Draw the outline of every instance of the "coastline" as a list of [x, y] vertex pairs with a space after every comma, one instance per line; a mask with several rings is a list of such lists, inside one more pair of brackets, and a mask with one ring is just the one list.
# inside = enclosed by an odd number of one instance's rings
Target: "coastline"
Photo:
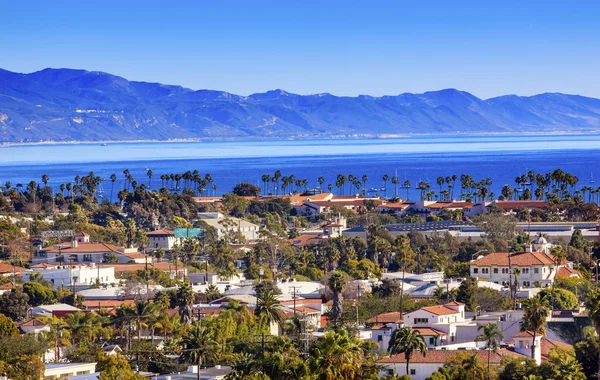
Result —
[[270, 138], [266, 136], [262, 136], [254, 138], [250, 137], [194, 138], [188, 138], [161, 140], [153, 139], [117, 140], [80, 140], [58, 141], [20, 142], [0, 142], [0, 148], [9, 147], [42, 146], [69, 145], [137, 144], [152, 143], [189, 143], [212, 142], [247, 142], [254, 141], [258, 142], [265, 141], [332, 140], [350, 140], [367, 139], [380, 140], [400, 139], [416, 137], [467, 137], [510, 136], [533, 136], [548, 135], [552, 136], [567, 135], [595, 135], [600, 134], [600, 130], [568, 131], [557, 131], [497, 132], [483, 132], [429, 133], [393, 134], [369, 135], [365, 134], [357, 135], [334, 135], [292, 136], [286, 137], [280, 136]]

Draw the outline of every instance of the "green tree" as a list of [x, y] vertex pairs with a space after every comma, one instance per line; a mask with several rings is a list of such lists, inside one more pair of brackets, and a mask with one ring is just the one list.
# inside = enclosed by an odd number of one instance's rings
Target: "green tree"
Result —
[[402, 327], [404, 328], [399, 328], [394, 331], [391, 337], [388, 350], [391, 354], [399, 354], [404, 353], [406, 362], [406, 374], [410, 374], [410, 361], [414, 352], [419, 352], [425, 357], [427, 353], [427, 346], [423, 337], [418, 330], [415, 330], [410, 327]]
[[[214, 357], [217, 351], [216, 348], [216, 342], [214, 334], [207, 327], [196, 324], [192, 329], [182, 340], [183, 350], [181, 357], [184, 361], [198, 365], [198, 369], [209, 360]], [[198, 371], [198, 380], [202, 379], [200, 374]]]
[[0, 297], [0, 312], [6, 316], [14, 320], [19, 320], [25, 318], [27, 315], [27, 311], [29, 307], [29, 296], [19, 287], [17, 287], [8, 292], [3, 293]]
[[548, 303], [547, 299], [537, 295], [538, 296], [523, 301], [524, 314], [520, 322], [520, 327], [521, 331], [530, 331], [533, 335], [533, 341], [531, 347], [531, 357], [534, 359], [536, 335], [544, 333], [547, 321], [550, 311], [550, 306]]
[[96, 368], [96, 371], [100, 372], [99, 380], [143, 380], [146, 378], [136, 373], [131, 368], [129, 363], [125, 357], [120, 355], [113, 355], [111, 356], [105, 355], [98, 360]]
[[29, 302], [32, 306], [36, 306], [46, 304], [52, 304], [56, 301], [52, 290], [37, 282], [31, 282], [31, 281], [24, 284], [23, 287], [24, 292], [29, 296]]
[[338, 321], [342, 314], [342, 306], [343, 298], [342, 294], [346, 287], [347, 277], [345, 273], [340, 271], [335, 271], [330, 274], [328, 281], [328, 285], [333, 294], [333, 301], [332, 314], [333, 318], [334, 328], [337, 332], [338, 326]]
[[499, 328], [497, 324], [488, 324], [484, 325], [480, 325], [477, 330], [482, 332], [476, 337], [476, 341], [484, 341], [486, 344], [486, 348], [488, 351], [488, 362], [487, 364], [488, 380], [492, 379], [491, 378], [491, 352], [494, 351], [494, 352], [498, 349], [500, 345], [500, 341], [504, 338], [503, 332]]
[[181, 322], [186, 324], [190, 324], [192, 320], [192, 313], [194, 298], [194, 294], [191, 286], [189, 283], [185, 283], [179, 287], [177, 294], [177, 304], [179, 307], [179, 311]]
[[238, 184], [233, 188], [232, 193], [239, 196], [252, 196], [256, 197], [259, 196], [260, 192], [260, 188], [247, 182], [243, 182]]
[[[598, 286], [594, 286], [588, 293], [587, 297], [585, 301], [585, 308], [588, 313], [589, 319], [591, 320], [592, 324], [595, 329], [598, 336], [600, 336], [600, 289]], [[600, 378], [600, 348], [597, 352], [598, 354], [597, 360], [596, 367], [598, 378]]]
[[255, 315], [260, 317], [262, 321], [265, 325], [262, 330], [262, 355], [264, 359], [265, 345], [265, 329], [269, 329], [273, 322], [279, 326], [283, 323], [283, 318], [281, 309], [282, 307], [280, 303], [277, 299], [273, 291], [269, 289], [261, 291], [257, 292], [257, 304], [255, 310]]
[[131, 309], [132, 315], [136, 322], [138, 335], [138, 341], [141, 340], [141, 331], [144, 326], [146, 322], [150, 321], [157, 311], [156, 305], [147, 301], [137, 299], [135, 303]]
[[493, 243], [497, 251], [505, 251], [507, 247], [507, 241], [513, 240], [516, 234], [516, 220], [513, 216], [490, 212], [490, 213], [479, 215], [473, 219], [475, 223], [484, 233], [484, 237]]
[[0, 338], [2, 338], [8, 336], [15, 336], [19, 334], [19, 332], [14, 322], [9, 318], [2, 314], [0, 314]]
[[457, 301], [465, 303], [466, 309], [468, 311], [476, 311], [478, 305], [477, 302], [478, 291], [477, 280], [470, 277], [466, 277], [461, 284], [458, 289], [457, 295], [456, 297]]
[[337, 380], [356, 379], [363, 360], [363, 352], [360, 346], [360, 341], [355, 337], [349, 335], [344, 329], [338, 332], [332, 331], [327, 332], [324, 336], [316, 341], [310, 349], [309, 366], [313, 375], [318, 379]]
[[576, 296], [571, 291], [564, 289], [556, 288], [558, 289], [550, 289], [546, 288], [539, 292], [540, 297], [547, 299], [550, 305], [553, 310], [573, 310], [578, 308], [579, 304]]

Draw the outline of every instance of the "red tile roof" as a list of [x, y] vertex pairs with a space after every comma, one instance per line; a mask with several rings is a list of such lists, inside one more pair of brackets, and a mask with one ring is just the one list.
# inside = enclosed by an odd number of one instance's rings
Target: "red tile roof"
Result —
[[[99, 267], [114, 267], [115, 272], [131, 272], [139, 270], [144, 270], [146, 265], [145, 263], [130, 263], [125, 264], [100, 264]], [[163, 271], [175, 271], [175, 265], [168, 263], [154, 263], [153, 265], [150, 259], [148, 261], [148, 268], [154, 268], [159, 269]], [[183, 271], [184, 269], [181, 264], [177, 267], [179, 271]]]
[[573, 347], [572, 345], [543, 337], [541, 341], [541, 356], [543, 361], [545, 361], [549, 359], [549, 354], [551, 350], [555, 348], [572, 349]]
[[579, 271], [573, 269], [568, 267], [560, 267], [557, 273], [557, 278], [569, 278], [573, 276], [579, 277], [581, 278], [582, 277]]
[[122, 253], [123, 248], [111, 244], [103, 243], [82, 242], [77, 244], [77, 247], [73, 247], [69, 244], [67, 245], [63, 245], [60, 250], [54, 247], [46, 247], [41, 250], [43, 251], [53, 253], [60, 253], [66, 254], [73, 253], [103, 253], [107, 252]]
[[174, 236], [174, 232], [173, 230], [163, 229], [159, 229], [161, 230], [157, 230], [149, 232], [145, 235], [150, 236]]
[[[310, 201], [310, 203], [320, 207], [330, 208], [336, 205], [346, 207], [363, 207], [365, 199], [351, 199], [353, 200], [333, 201], [330, 200], [326, 201]], [[377, 199], [372, 200], [379, 206], [383, 204], [383, 200]]]
[[404, 209], [410, 206], [412, 204], [410, 203], [394, 202], [396, 203], [388, 203], [382, 204], [379, 206], [380, 208], [397, 209]]
[[292, 245], [296, 247], [301, 247], [316, 243], [323, 241], [323, 235], [309, 234], [303, 234], [293, 239], [289, 240]]
[[[509, 254], [510, 256], [510, 264], [516, 266], [550, 265], [554, 265], [555, 264], [553, 256], [549, 254], [541, 252], [514, 252], [510, 253], [504, 252], [495, 252], [471, 262], [471, 265], [478, 266], [490, 266], [494, 265], [499, 266], [509, 266]], [[562, 264], [567, 263], [565, 259]]]
[[[447, 360], [452, 358], [460, 353], [466, 353], [469, 355], [476, 355], [481, 363], [487, 363], [488, 357], [488, 351], [484, 350], [427, 350], [425, 355], [423, 355], [419, 352], [414, 352], [410, 360], [411, 363], [435, 363], [444, 364]], [[495, 352], [491, 351], [490, 362], [493, 364], [498, 364], [502, 361], [503, 354], [522, 355], [505, 350], [498, 350]], [[379, 360], [378, 363], [406, 363], [406, 359], [404, 353], [402, 353]]]
[[[13, 273], [13, 265], [2, 263], [0, 263], [0, 274]], [[14, 272], [17, 273], [21, 273], [28, 270], [27, 268], [16, 266], [14, 266]]]
[[437, 202], [424, 206], [425, 208], [436, 209], [471, 209], [474, 205], [473, 203], [469, 202]]
[[86, 308], [117, 308], [124, 304], [128, 306], [134, 305], [134, 300], [86, 300], [81, 304]]
[[[533, 333], [529, 331], [521, 331], [511, 337], [514, 338], [533, 338]], [[536, 334], [536, 337], [540, 337], [540, 334]]]
[[35, 319], [33, 319], [26, 322], [22, 323], [17, 326], [22, 327], [42, 327], [47, 326], [47, 324], [37, 320]]
[[380, 314], [369, 319], [366, 321], [369, 323], [385, 324], [388, 323], [401, 323], [403, 322], [403, 318], [401, 317], [399, 312], [390, 312], [386, 313]]
[[436, 306], [424, 307], [420, 309], [436, 315], [443, 315], [460, 314], [458, 311], [442, 305], [443, 306]]
[[432, 328], [419, 328], [413, 328], [413, 330], [415, 330], [419, 332], [422, 336], [446, 336], [447, 334], [446, 332]]
[[8, 282], [8, 283], [1, 285], [0, 286], [0, 290], [9, 290], [14, 288], [14, 286], [12, 282]]

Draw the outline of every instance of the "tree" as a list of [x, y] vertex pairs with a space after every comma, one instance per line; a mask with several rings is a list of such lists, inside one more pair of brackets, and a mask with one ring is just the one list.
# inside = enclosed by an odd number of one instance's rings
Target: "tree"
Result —
[[576, 309], [579, 305], [577, 298], [571, 291], [564, 289], [556, 288], [558, 289], [551, 289], [545, 288], [538, 294], [543, 298], [547, 299], [549, 303], [552, 310], [572, 310]]
[[501, 251], [507, 247], [507, 241], [514, 239], [516, 232], [516, 220], [513, 216], [490, 212], [486, 214], [480, 215], [474, 218], [475, 224], [485, 233], [484, 237], [492, 242], [497, 250]]
[[309, 367], [313, 375], [320, 379], [335, 380], [356, 379], [363, 360], [363, 353], [358, 338], [349, 335], [344, 329], [338, 332], [332, 331], [328, 332], [314, 343], [310, 350]]
[[[598, 336], [600, 336], [600, 287], [596, 286], [590, 290], [585, 301], [585, 308], [588, 313], [589, 319], [591, 320], [592, 324], [595, 329]], [[596, 368], [598, 372], [598, 378], [600, 378], [600, 348], [598, 351], [597, 364]]]
[[277, 299], [273, 291], [268, 289], [258, 292], [257, 293], [257, 304], [255, 310], [255, 315], [261, 317], [263, 322], [265, 325], [262, 330], [262, 355], [264, 359], [265, 341], [265, 334], [264, 332], [265, 328], [269, 328], [275, 322], [279, 327], [283, 322], [283, 317], [281, 313], [281, 304]]
[[190, 324], [192, 320], [192, 311], [194, 299], [194, 294], [191, 286], [189, 283], [185, 283], [178, 289], [177, 296], [177, 304], [179, 307], [179, 312], [182, 323]]
[[113, 380], [117, 379], [122, 380], [144, 380], [145, 377], [135, 373], [131, 368], [126, 358], [120, 355], [105, 355], [98, 360], [96, 368], [96, 371], [100, 372], [99, 380]]
[[[183, 351], [181, 357], [184, 361], [197, 364], [198, 365], [198, 369], [209, 360], [217, 353], [215, 337], [213, 333], [206, 327], [195, 324], [194, 328], [182, 339]], [[201, 378], [200, 372], [198, 370], [198, 380]]]
[[14, 322], [9, 318], [2, 314], [0, 314], [0, 338], [2, 338], [8, 336], [14, 336], [19, 335], [19, 332]]
[[458, 289], [456, 297], [457, 301], [465, 303], [466, 309], [468, 311], [475, 311], [478, 305], [477, 300], [478, 289], [477, 280], [470, 277], [466, 277], [461, 284]]
[[237, 184], [232, 191], [233, 194], [240, 196], [252, 196], [256, 197], [259, 196], [260, 192], [260, 188], [247, 182], [243, 182], [238, 184]]
[[52, 290], [39, 283], [30, 281], [23, 285], [23, 290], [29, 297], [29, 305], [36, 306], [46, 304], [54, 304], [55, 300], [54, 294]]
[[406, 362], [406, 374], [410, 374], [410, 360], [414, 352], [419, 352], [424, 356], [426, 356], [427, 350], [427, 346], [423, 337], [418, 330], [415, 330], [410, 327], [402, 327], [404, 328], [399, 328], [394, 331], [390, 340], [388, 351], [392, 354], [397, 354], [404, 353]]
[[330, 274], [328, 281], [328, 285], [333, 294], [333, 302], [332, 313], [334, 325], [334, 328], [337, 332], [338, 326], [338, 321], [342, 314], [342, 306], [343, 296], [342, 294], [346, 286], [347, 278], [346, 273], [339, 271], [335, 271]]
[[503, 332], [499, 328], [497, 324], [488, 324], [484, 325], [480, 325], [477, 330], [483, 332], [476, 337], [476, 341], [482, 341], [486, 342], [486, 348], [488, 351], [488, 380], [492, 379], [491, 378], [491, 352], [494, 351], [494, 352], [498, 349], [500, 345], [500, 341], [504, 338]]
[[537, 296], [523, 301], [523, 305], [524, 313], [520, 323], [520, 327], [521, 331], [530, 331], [533, 335], [533, 341], [531, 347], [531, 357], [535, 359], [535, 343], [537, 334], [544, 334], [546, 324], [550, 306], [548, 303], [547, 299], [537, 295]]
[[29, 296], [19, 287], [13, 288], [10, 292], [6, 292], [0, 296], [0, 312], [13, 320], [19, 320], [25, 318], [27, 315], [27, 311], [29, 307]]
[[156, 308], [154, 304], [143, 300], [137, 299], [131, 310], [132, 311], [132, 315], [136, 320], [138, 336], [138, 342], [141, 338], [141, 331], [143, 326], [145, 322], [149, 321], [156, 313]]

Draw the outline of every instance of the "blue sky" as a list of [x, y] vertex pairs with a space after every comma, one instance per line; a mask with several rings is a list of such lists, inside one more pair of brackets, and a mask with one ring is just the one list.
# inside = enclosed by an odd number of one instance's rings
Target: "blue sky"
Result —
[[506, 94], [528, 95], [553, 91], [600, 97], [600, 24], [597, 19], [600, 9], [599, 1], [541, 1], [309, 1], [111, 1], [4, 1], [0, 26], [0, 68], [27, 73], [47, 67], [65, 67], [104, 71], [131, 79], [182, 85], [194, 89], [217, 89], [244, 95], [279, 88], [302, 94], [327, 92], [337, 95], [367, 94], [376, 96], [409, 92], [421, 92], [451, 87], [468, 91], [483, 98]]

